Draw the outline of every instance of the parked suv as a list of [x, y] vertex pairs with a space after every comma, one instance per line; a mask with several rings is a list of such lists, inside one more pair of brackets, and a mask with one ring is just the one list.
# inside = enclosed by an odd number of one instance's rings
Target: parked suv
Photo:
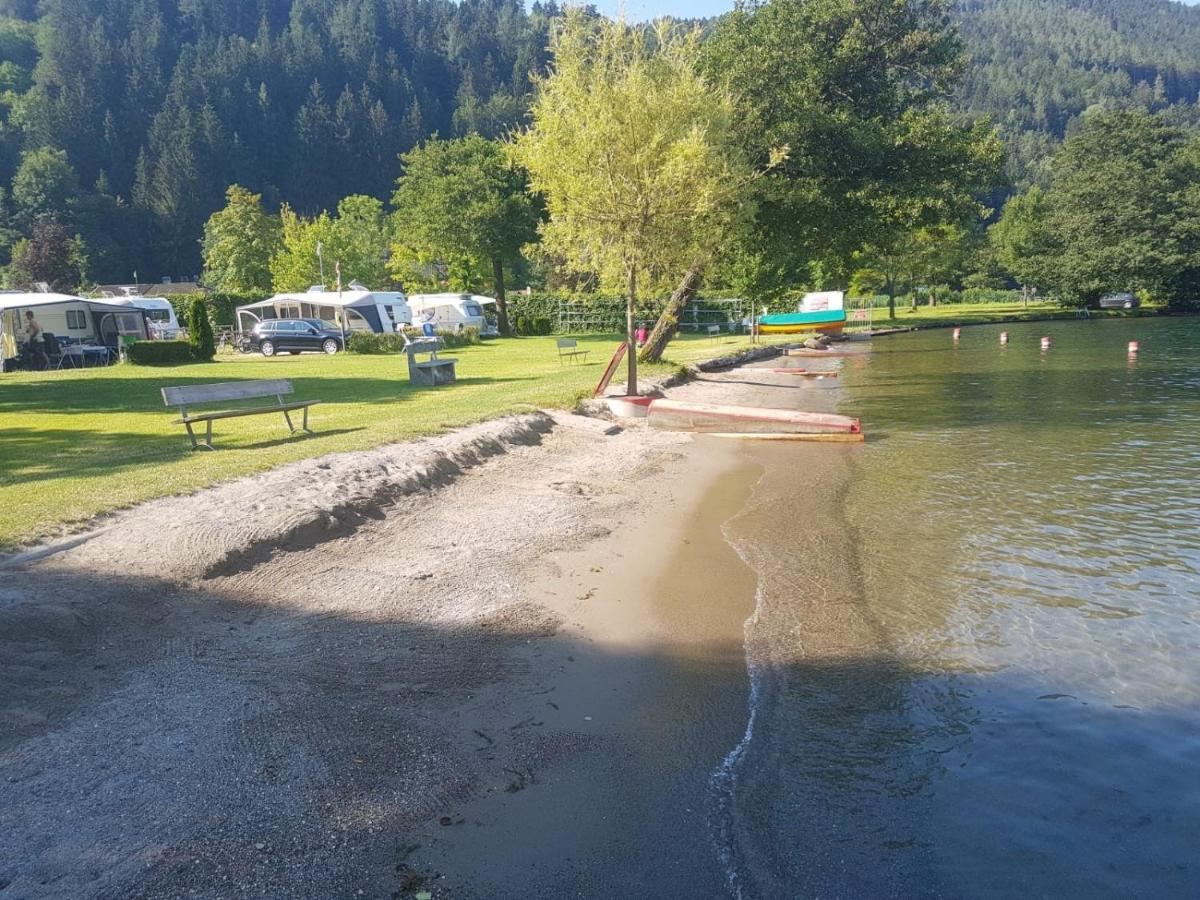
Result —
[[270, 319], [258, 323], [250, 333], [247, 350], [256, 350], [269, 357], [281, 352], [296, 354], [305, 351], [316, 351], [333, 354], [344, 348], [343, 337], [338, 329], [319, 319]]

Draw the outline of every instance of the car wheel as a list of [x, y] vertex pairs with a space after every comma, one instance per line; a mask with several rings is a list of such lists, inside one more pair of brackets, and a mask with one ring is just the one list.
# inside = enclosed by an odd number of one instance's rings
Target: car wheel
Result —
[[331, 338], [325, 340], [322, 344], [322, 350], [327, 354], [335, 354], [339, 349], [338, 342]]
[[274, 344], [270, 341], [263, 341], [260, 345], [260, 351], [263, 356], [270, 357], [274, 355], [276, 351]]

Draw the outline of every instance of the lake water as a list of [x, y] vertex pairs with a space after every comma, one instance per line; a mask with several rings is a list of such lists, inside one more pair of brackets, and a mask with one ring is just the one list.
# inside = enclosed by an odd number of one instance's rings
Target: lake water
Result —
[[[748, 451], [765, 470], [746, 509], [726, 526], [727, 536], [759, 576], [758, 611], [746, 628], [753, 687], [751, 730], [714, 776], [715, 836], [735, 894], [747, 897], [935, 896], [1200, 897], [1200, 320], [1139, 320], [1006, 325], [1012, 341], [1001, 348], [998, 327], [965, 328], [956, 344], [947, 330], [876, 339], [870, 354], [836, 361], [841, 379], [795, 392], [795, 405], [814, 409], [816, 399], [862, 419], [869, 441], [858, 448], [766, 443]], [[1142, 342], [1138, 359], [1126, 358], [1129, 340]]]

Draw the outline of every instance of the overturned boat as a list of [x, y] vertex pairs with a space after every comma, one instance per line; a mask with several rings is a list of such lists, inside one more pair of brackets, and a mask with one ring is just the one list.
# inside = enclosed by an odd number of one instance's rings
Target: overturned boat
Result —
[[653, 427], [669, 430], [708, 433], [844, 435], [853, 440], [862, 440], [859, 419], [833, 414], [805, 412], [787, 409], [748, 407], [662, 399], [656, 399], [649, 406], [648, 414], [649, 424]]
[[833, 334], [841, 334], [846, 322], [846, 314], [844, 308], [844, 292], [837, 291], [807, 293], [801, 300], [797, 312], [791, 313], [764, 315], [758, 318], [758, 328], [760, 333], [795, 333], [818, 332]]

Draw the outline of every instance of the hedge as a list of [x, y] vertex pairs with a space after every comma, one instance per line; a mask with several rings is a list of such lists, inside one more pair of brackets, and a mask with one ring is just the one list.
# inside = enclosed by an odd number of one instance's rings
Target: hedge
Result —
[[[354, 332], [348, 339], [347, 352], [368, 355], [383, 355], [403, 352], [406, 343], [405, 336], [399, 333], [386, 333]], [[454, 348], [483, 343], [478, 328], [465, 328], [460, 332], [444, 329], [437, 330], [436, 335], [441, 338], [444, 348]], [[424, 335], [419, 329], [407, 329], [408, 340], [418, 339]]]
[[137, 341], [127, 347], [127, 358], [130, 363], [140, 365], [166, 365], [188, 363], [196, 361], [188, 341], [176, 340], [167, 341]]

